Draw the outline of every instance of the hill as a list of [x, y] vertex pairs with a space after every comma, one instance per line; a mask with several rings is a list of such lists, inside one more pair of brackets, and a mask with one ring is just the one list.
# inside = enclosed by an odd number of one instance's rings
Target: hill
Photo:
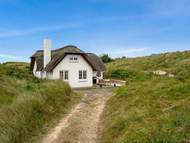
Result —
[[134, 76], [131, 74], [135, 73], [135, 75], [142, 73], [142, 74], [149, 73], [156, 70], [162, 70], [175, 75], [180, 78], [182, 78], [184, 79], [189, 76], [189, 72], [190, 68], [189, 66], [190, 62], [190, 51], [186, 51], [182, 52], [166, 53], [161, 54], [148, 56], [146, 57], [132, 58], [116, 59], [115, 61], [108, 64], [107, 63], [107, 68], [106, 77], [119, 78], [123, 79], [124, 78], [128, 78], [128, 76]]
[[[153, 55], [145, 57], [136, 58], [118, 59], [111, 63], [107, 64], [107, 69], [106, 76], [109, 78], [123, 79], [127, 81], [126, 86], [117, 89], [116, 96], [111, 97], [108, 102], [106, 108], [102, 117], [103, 133], [100, 138], [100, 142], [105, 143], [109, 142], [120, 143], [143, 142], [148, 142], [157, 143], [166, 142], [170, 143], [189, 142], [190, 140], [190, 71], [190, 51], [183, 51], [185, 52], [164, 53], [166, 54]], [[158, 70], [162, 70], [175, 76], [170, 77], [167, 75], [156, 75], [152, 72]]]
[[8, 63], [0, 64], [0, 142], [7, 143], [26, 143], [37, 142], [42, 136], [42, 134], [46, 133], [49, 128], [59, 119], [61, 114], [65, 114], [74, 104], [78, 102], [81, 96], [75, 94], [67, 84], [61, 81], [56, 81], [40, 80], [34, 77], [33, 76], [29, 69], [29, 63], [18, 63], [10, 62]]

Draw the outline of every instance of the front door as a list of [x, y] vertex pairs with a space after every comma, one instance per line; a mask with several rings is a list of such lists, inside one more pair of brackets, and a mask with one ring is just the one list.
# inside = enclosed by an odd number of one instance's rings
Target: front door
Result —
[[97, 84], [97, 78], [95, 77], [93, 77], [93, 84]]

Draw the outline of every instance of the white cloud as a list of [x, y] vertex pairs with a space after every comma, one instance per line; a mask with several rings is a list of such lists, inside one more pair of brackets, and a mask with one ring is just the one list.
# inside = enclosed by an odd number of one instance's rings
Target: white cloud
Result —
[[99, 55], [103, 53], [109, 54], [110, 56], [116, 58], [114, 57], [119, 57], [124, 56], [131, 57], [137, 55], [139, 55], [139, 53], [145, 52], [149, 50], [151, 48], [143, 47], [138, 47], [140, 48], [136, 47], [138, 48], [112, 48], [112, 50], [110, 49], [109, 51], [108, 49], [102, 50], [97, 53]]
[[1, 33], [0, 34], [0, 38], [12, 37], [19, 36], [31, 35], [34, 34], [48, 32], [62, 30], [66, 29], [79, 28], [85, 26], [89, 24], [96, 23], [101, 23], [113, 21], [119, 21], [126, 20], [129, 18], [125, 16], [112, 16], [110, 17], [95, 18], [91, 19], [85, 19], [78, 21], [72, 21], [65, 23], [53, 25], [38, 27], [35, 28], [21, 29], [12, 30], [5, 28], [4, 27], [2, 32], [0, 28]]
[[131, 48], [127, 49], [119, 49], [111, 52], [109, 53], [116, 54], [128, 54], [133, 53], [140, 52], [148, 50], [148, 48]]
[[52, 26], [54, 25], [50, 26], [46, 26], [34, 28], [32, 28], [24, 30], [23, 29], [21, 30], [8, 30], [5, 32], [1, 32], [0, 34], [0, 38], [12, 37], [19, 36], [31, 35], [33, 34], [45, 32], [60, 30], [71, 28], [75, 28], [76, 27], [81, 26], [82, 23], [67, 23], [67, 24]]
[[0, 58], [2, 58], [12, 60], [21, 60], [25, 58], [17, 56], [6, 54], [0, 54]]

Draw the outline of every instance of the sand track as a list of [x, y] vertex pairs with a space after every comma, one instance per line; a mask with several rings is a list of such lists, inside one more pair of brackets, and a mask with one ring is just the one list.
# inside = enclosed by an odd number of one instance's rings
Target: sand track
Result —
[[100, 124], [100, 117], [103, 111], [106, 102], [109, 97], [113, 94], [111, 89], [90, 89], [88, 90], [78, 90], [75, 92], [81, 92], [85, 94], [85, 95], [81, 102], [73, 108], [73, 109], [67, 116], [63, 118], [55, 128], [51, 130], [49, 134], [43, 139], [42, 143], [95, 143], [97, 138], [97, 134], [99, 130]]

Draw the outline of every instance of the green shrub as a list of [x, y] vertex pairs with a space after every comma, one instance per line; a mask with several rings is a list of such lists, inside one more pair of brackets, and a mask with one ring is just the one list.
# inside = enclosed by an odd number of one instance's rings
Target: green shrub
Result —
[[118, 69], [120, 70], [113, 70], [111, 74], [112, 77], [115, 78], [120, 78], [121, 79], [130, 77], [135, 76], [135, 72], [134, 71], [126, 70], [122, 70]]
[[149, 72], [144, 72], [132, 70], [124, 70], [120, 69], [118, 70], [113, 70], [111, 74], [111, 77], [114, 78], [118, 79], [127, 80], [128, 82], [139, 81], [144, 81], [148, 79], [150, 79], [154, 76]]

